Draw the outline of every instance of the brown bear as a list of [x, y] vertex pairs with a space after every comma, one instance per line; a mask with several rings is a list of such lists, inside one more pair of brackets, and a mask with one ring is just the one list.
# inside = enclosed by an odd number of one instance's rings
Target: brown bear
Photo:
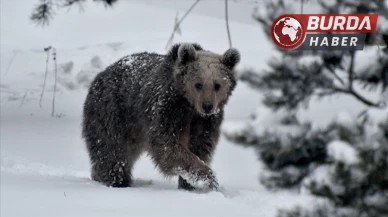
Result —
[[86, 143], [92, 167], [91, 175], [92, 179], [111, 187], [129, 187], [132, 183], [131, 171], [135, 162], [143, 152], [147, 152], [162, 173], [168, 177], [179, 176], [179, 188], [190, 190], [200, 187], [205, 187], [216, 190], [218, 185], [214, 172], [208, 167], [220, 135], [220, 127], [224, 113], [224, 107], [236, 85], [236, 80], [234, 74], [234, 68], [240, 60], [240, 53], [235, 49], [229, 49], [222, 55], [204, 50], [197, 44], [175, 44], [166, 55], [144, 52], [126, 56], [99, 73], [91, 84], [84, 106], [83, 117], [83, 137]]

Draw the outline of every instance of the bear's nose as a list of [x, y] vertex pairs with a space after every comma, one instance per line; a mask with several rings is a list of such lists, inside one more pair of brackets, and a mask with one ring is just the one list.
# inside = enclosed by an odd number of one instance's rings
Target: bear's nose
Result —
[[210, 113], [213, 108], [213, 106], [212, 102], [204, 102], [202, 106], [203, 109], [205, 113]]

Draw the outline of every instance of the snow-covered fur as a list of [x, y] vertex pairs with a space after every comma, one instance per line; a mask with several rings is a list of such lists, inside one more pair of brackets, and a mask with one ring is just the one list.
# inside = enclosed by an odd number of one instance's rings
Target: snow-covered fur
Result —
[[92, 179], [113, 187], [129, 187], [132, 182], [131, 171], [134, 164], [142, 152], [147, 151], [161, 172], [168, 177], [179, 175], [179, 188], [194, 189], [200, 183], [212, 189], [217, 189], [218, 185], [214, 174], [209, 165], [219, 137], [220, 125], [223, 119], [223, 109], [236, 84], [233, 69], [240, 59], [239, 51], [230, 48], [222, 56], [208, 51], [204, 51], [198, 44], [178, 44], [173, 46], [167, 55], [146, 52], [129, 55], [110, 66], [104, 71], [98, 74], [92, 83], [84, 105], [83, 133], [92, 166]]

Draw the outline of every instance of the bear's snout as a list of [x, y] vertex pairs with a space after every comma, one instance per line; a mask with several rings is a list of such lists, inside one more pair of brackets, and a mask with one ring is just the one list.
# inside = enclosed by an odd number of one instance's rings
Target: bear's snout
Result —
[[206, 114], [208, 114], [212, 111], [213, 107], [213, 103], [208, 101], [206, 102], [204, 102], [202, 106], [203, 110]]

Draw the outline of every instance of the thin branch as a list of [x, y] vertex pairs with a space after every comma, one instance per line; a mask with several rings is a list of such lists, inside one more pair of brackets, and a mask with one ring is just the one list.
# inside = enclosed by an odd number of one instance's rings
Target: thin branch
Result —
[[341, 77], [339, 77], [339, 76], [334, 70], [330, 68], [331, 69], [328, 69], [329, 72], [334, 75], [334, 76], [343, 86], [345, 83]]
[[350, 91], [348, 89], [344, 89], [339, 87], [334, 87], [336, 86], [332, 87], [332, 90], [343, 93], [350, 94]]
[[365, 104], [369, 106], [374, 107], [382, 108], [384, 107], [384, 103], [380, 101], [381, 102], [376, 103], [372, 102], [361, 95], [353, 89], [354, 75], [354, 68], [355, 52], [353, 51], [351, 51], [350, 56], [350, 63], [348, 71], [349, 86], [348, 87], [348, 93], [356, 98]]
[[[181, 30], [179, 24], [178, 26], [179, 18], [179, 12], [177, 12], [174, 22], [174, 27], [177, 27], [173, 33], [177, 33], [177, 34], [181, 35]], [[174, 39], [175, 34], [172, 34], [169, 40], [166, 45], [165, 49], [167, 49], [168, 46], [171, 46], [171, 44]]]
[[332, 90], [317, 92], [319, 93], [313, 93], [319, 97], [322, 97], [332, 95], [336, 93], [337, 91], [334, 89], [330, 89]]
[[352, 51], [350, 53], [350, 63], [348, 71], [349, 86], [349, 90], [353, 90], [354, 74], [354, 65], [355, 53], [356, 52]]
[[301, 14], [303, 14], [303, 10], [304, 2], [305, 1], [301, 0]]
[[52, 108], [52, 117], [54, 117], [55, 111], [55, 98], [56, 94], [57, 80], [57, 55], [56, 50], [57, 49], [53, 48], [53, 57], [55, 69], [55, 76], [54, 91], [53, 95]]
[[[350, 54], [350, 60], [349, 67], [347, 71], [348, 75], [348, 86], [346, 89], [338, 87], [335, 86], [331, 88], [333, 90], [332, 91], [316, 94], [319, 96], [321, 96], [333, 94], [333, 91], [338, 92], [344, 93], [350, 95], [351, 95], [361, 102], [368, 106], [373, 107], [380, 108], [384, 108], [386, 107], [386, 103], [382, 101], [376, 102], [371, 101], [356, 91], [353, 86], [354, 80], [355, 75], [354, 74], [355, 51], [351, 51]], [[344, 84], [343, 80], [333, 71], [329, 70], [342, 84]]]
[[[177, 11], [176, 17], [174, 23], [175, 26], [179, 21], [179, 11]], [[180, 35], [182, 34], [180, 27], [181, 26], [176, 26], [179, 28], [176, 29], [176, 33]]]
[[28, 90], [27, 90], [24, 95], [19, 106], [20, 107], [22, 107], [23, 103], [25, 100], [27, 96], [28, 92]]
[[167, 49], [171, 44], [175, 33], [179, 28], [180, 25], [186, 17], [192, 10], [197, 4], [200, 0], [196, 0], [186, 12], [183, 16], [174, 26], [173, 30], [169, 39], [166, 44], [165, 49]]
[[46, 48], [44, 48], [45, 53], [46, 51], [47, 56], [46, 61], [46, 65], [45, 74], [44, 81], [42, 89], [42, 94], [41, 92], [39, 104], [42, 109], [42, 101], [46, 85], [47, 76], [48, 72], [48, 66], [50, 54], [50, 51], [52, 47], [50, 46]]
[[353, 90], [349, 91], [349, 93], [362, 102], [367, 105], [372, 107], [383, 108], [385, 107], [384, 103], [382, 102], [375, 103], [370, 101], [364, 97], [360, 95], [360, 94]]
[[385, 106], [383, 102], [380, 102], [382, 101], [376, 103], [371, 101], [367, 99], [363, 96], [361, 95], [353, 89], [345, 89], [337, 87], [332, 87], [333, 90], [339, 92], [351, 95], [353, 96], [360, 101], [366, 105], [371, 106], [369, 107], [383, 108]]
[[228, 0], [225, 0], [225, 16], [226, 26], [228, 38], [229, 43], [229, 47], [232, 48], [232, 43], [230, 31], [229, 25], [228, 12]]
[[12, 65], [12, 63], [18, 52], [16, 51], [15, 51], [10, 61], [4, 74], [4, 76], [7, 74], [9, 70], [11, 65]]

